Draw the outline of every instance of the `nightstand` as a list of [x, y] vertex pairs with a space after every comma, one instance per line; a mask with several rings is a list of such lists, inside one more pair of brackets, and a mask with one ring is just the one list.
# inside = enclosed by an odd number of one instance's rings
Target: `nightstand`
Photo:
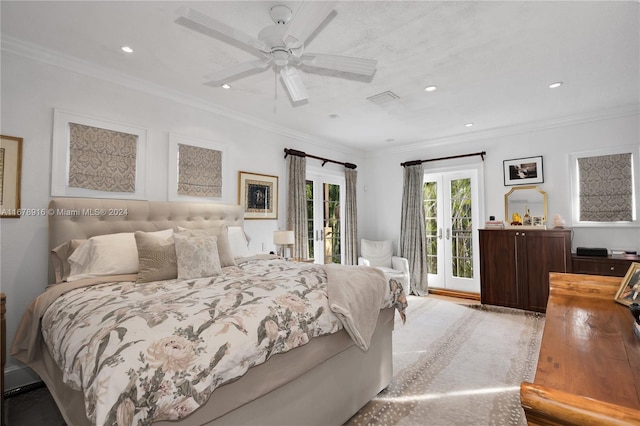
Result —
[[0, 400], [1, 408], [0, 413], [2, 426], [6, 425], [5, 424], [4, 387], [5, 389], [4, 380], [4, 373], [6, 358], [6, 331], [5, 314], [6, 310], [5, 308], [6, 298], [4, 293], [0, 293], [0, 317], [1, 349], [1, 362], [2, 374], [0, 377]]

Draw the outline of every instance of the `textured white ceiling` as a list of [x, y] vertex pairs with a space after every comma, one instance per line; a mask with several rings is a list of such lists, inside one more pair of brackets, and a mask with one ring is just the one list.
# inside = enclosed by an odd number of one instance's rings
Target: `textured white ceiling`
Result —
[[[307, 44], [306, 51], [371, 58], [379, 61], [375, 75], [370, 79], [332, 72], [301, 72], [308, 91], [309, 102], [293, 105], [271, 69], [234, 81], [231, 91], [205, 85], [204, 75], [256, 57], [219, 38], [212, 38], [175, 23], [178, 7], [184, 3], [253, 36], [272, 23], [268, 10], [275, 4], [285, 4], [295, 11], [300, 2], [282, 1], [109, 2], [93, 1], [1, 1], [2, 39], [29, 43], [123, 73], [267, 122], [352, 148], [368, 150], [433, 141], [467, 133], [546, 122], [639, 104], [640, 6], [637, 1], [620, 2], [564, 1], [560, 2], [426, 1], [342, 1]], [[365, 98], [390, 90], [400, 98], [380, 106]], [[121, 45], [130, 45], [135, 51], [129, 56], [119, 50]], [[555, 81], [564, 81], [563, 87], [551, 91], [547, 85]], [[439, 86], [435, 92], [425, 93], [424, 87], [431, 84]], [[470, 129], [463, 125], [469, 122], [476, 123]]]

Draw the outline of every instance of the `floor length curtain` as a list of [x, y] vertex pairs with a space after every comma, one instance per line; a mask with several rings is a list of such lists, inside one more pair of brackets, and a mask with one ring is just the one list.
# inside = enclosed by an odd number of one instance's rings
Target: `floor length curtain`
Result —
[[295, 240], [293, 250], [293, 258], [306, 259], [308, 255], [308, 248], [307, 229], [308, 223], [306, 189], [306, 158], [294, 155], [288, 155], [288, 182], [287, 205], [287, 230], [294, 230]]
[[423, 164], [404, 167], [404, 174], [400, 242], [400, 255], [408, 259], [411, 278], [411, 286], [412, 292], [418, 295], [427, 295], [428, 291], [426, 254], [427, 256], [426, 243], [425, 222], [423, 198], [424, 168]]
[[345, 216], [344, 254], [344, 262], [348, 265], [356, 265], [358, 259], [357, 238], [357, 171], [354, 169], [349, 169], [345, 168], [346, 199], [345, 202]]

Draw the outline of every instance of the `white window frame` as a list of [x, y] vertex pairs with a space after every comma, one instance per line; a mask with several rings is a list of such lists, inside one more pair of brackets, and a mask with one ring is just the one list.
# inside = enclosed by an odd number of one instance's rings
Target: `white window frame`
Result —
[[[51, 191], [52, 196], [104, 198], [127, 199], [146, 199], [146, 166], [147, 158], [146, 154], [147, 130], [137, 126], [110, 121], [88, 116], [55, 109], [54, 114]], [[137, 135], [135, 192], [114, 192], [72, 187], [68, 186], [69, 178], [70, 138], [70, 123], [74, 123], [119, 132]]]
[[[227, 144], [216, 140], [206, 140], [174, 134], [169, 134], [169, 146], [168, 159], [169, 163], [168, 172], [168, 200], [182, 202], [188, 201], [193, 202], [206, 202], [227, 200], [227, 189], [229, 180], [227, 174], [228, 170], [227, 163]], [[222, 191], [220, 197], [201, 197], [178, 194], [178, 152], [180, 144], [194, 146], [222, 152], [221, 166], [222, 168]]]
[[[640, 192], [640, 146], [627, 145], [625, 146], [615, 147], [596, 150], [572, 153], [569, 156], [569, 167], [571, 175], [571, 195], [572, 227], [606, 227], [635, 228], [640, 226], [640, 216], [638, 199]], [[579, 220], [579, 186], [578, 159], [599, 156], [619, 154], [632, 153], [632, 197], [633, 207], [632, 205], [633, 221], [627, 221], [607, 222], [591, 221], [583, 221]]]

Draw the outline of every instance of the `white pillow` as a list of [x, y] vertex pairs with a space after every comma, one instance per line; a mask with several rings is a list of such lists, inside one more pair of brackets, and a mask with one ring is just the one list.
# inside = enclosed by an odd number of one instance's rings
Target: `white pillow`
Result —
[[[127, 274], [133, 274], [138, 272], [138, 253], [134, 233], [118, 233], [96, 236], [91, 238], [77, 248], [69, 258], [70, 272], [67, 282], [95, 276]], [[148, 233], [163, 238], [169, 238], [174, 234], [172, 229]]]
[[228, 238], [232, 253], [234, 258], [249, 257], [250, 253], [247, 240], [244, 232], [242, 227], [228, 227]]

